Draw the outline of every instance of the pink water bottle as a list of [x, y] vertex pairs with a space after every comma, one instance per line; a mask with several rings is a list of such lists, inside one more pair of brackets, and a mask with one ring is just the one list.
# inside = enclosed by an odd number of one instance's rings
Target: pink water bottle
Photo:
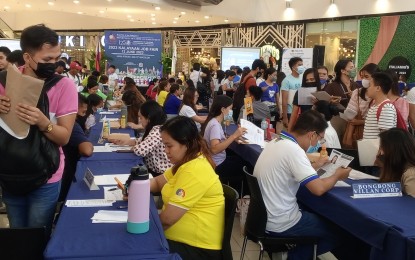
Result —
[[130, 233], [137, 234], [146, 233], [149, 229], [149, 222], [150, 184], [148, 171], [145, 165], [139, 165], [131, 168], [131, 182], [128, 188], [128, 210], [127, 231]]

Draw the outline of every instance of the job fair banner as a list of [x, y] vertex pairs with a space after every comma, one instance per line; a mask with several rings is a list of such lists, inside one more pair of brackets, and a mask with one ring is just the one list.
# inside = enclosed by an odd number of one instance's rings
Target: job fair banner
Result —
[[161, 34], [152, 33], [132, 32], [110, 31], [105, 31], [105, 54], [109, 59], [109, 64], [116, 66], [118, 75], [120, 80], [126, 76], [133, 78], [137, 83], [139, 85], [147, 85], [148, 81], [156, 77], [160, 77], [162, 73], [161, 60], [162, 45], [161, 40]]

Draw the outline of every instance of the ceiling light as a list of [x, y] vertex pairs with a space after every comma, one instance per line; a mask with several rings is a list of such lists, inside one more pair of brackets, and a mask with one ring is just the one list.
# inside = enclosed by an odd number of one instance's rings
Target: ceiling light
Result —
[[54, 2], [50, 2], [52, 1], [48, 2], [48, 5], [53, 6], [54, 4]]
[[157, 19], [153, 17], [152, 16], [151, 20], [154, 21]]
[[178, 21], [173, 21], [174, 24], [178, 23], [176, 22]]
[[131, 18], [131, 15], [127, 15], [127, 18]]
[[106, 1], [111, 2], [113, 0], [108, 0]]
[[83, 12], [79, 12], [81, 11], [77, 12], [77, 14], [81, 14], [79, 15], [83, 14]]
[[7, 10], [11, 8], [8, 6], [4, 6], [4, 10], [5, 9]]
[[134, 22], [134, 19], [130, 19], [130, 22]]
[[194, 22], [198, 23], [201, 21], [197, 20]]
[[229, 19], [225, 19], [224, 22], [227, 22], [225, 23], [229, 22]]
[[211, 17], [207, 16], [204, 16], [205, 19], [209, 19]]
[[184, 15], [187, 13], [183, 11], [182, 10], [181, 14]]
[[174, 17], [174, 20], [178, 20], [179, 18], [178, 17]]
[[152, 17], [156, 16], [156, 14], [152, 13], [151, 15]]
[[102, 14], [106, 11], [101, 10], [98, 12]]
[[155, 23], [157, 22], [152, 22], [153, 25], [157, 24]]
[[154, 10], [158, 10], [162, 9], [158, 6], [154, 8], [156, 9]]
[[31, 8], [31, 5], [30, 4], [26, 4], [25, 7], [30, 8]]
[[73, 3], [78, 4], [81, 2], [77, 0], [76, 0], [74, 1], [73, 2]]

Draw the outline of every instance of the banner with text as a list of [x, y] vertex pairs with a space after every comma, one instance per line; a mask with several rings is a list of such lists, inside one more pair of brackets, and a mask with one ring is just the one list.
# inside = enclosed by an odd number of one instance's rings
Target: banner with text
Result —
[[132, 32], [109, 31], [105, 31], [105, 55], [110, 59], [109, 64], [116, 66], [119, 78], [121, 79], [126, 76], [131, 77], [140, 85], [146, 85], [148, 81], [156, 77], [160, 77], [162, 73], [161, 64], [161, 55], [162, 49], [161, 34], [152, 33]]
[[308, 68], [312, 68], [313, 56], [313, 48], [284, 48], [283, 50], [282, 61], [282, 65], [281, 63], [282, 68], [281, 70], [287, 75], [291, 74], [291, 70], [288, 63], [291, 58], [296, 57], [300, 57], [303, 61], [303, 65], [306, 69]]

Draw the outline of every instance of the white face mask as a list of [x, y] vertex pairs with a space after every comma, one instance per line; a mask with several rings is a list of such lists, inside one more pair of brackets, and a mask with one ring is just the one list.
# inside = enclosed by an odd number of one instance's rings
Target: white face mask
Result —
[[370, 80], [366, 79], [362, 79], [362, 86], [367, 89], [368, 87], [369, 89]]

